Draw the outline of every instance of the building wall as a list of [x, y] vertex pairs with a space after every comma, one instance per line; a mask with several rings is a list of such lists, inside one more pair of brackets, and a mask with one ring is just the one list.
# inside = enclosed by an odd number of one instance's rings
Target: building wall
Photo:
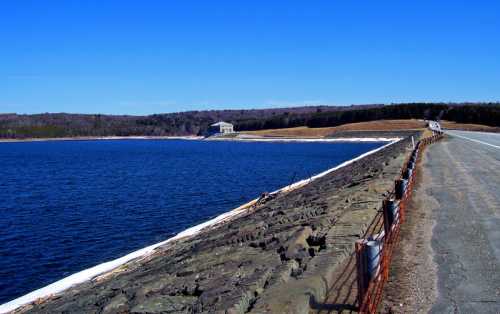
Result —
[[221, 133], [233, 133], [233, 127], [231, 126], [224, 126], [226, 127], [221, 127]]
[[233, 126], [212, 126], [208, 128], [208, 133], [213, 135], [214, 134], [221, 133], [225, 134], [230, 133], [234, 133], [234, 129]]

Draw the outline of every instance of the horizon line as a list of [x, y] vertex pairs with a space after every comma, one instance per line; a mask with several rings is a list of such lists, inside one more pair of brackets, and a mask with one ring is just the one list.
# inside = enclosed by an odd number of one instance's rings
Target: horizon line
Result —
[[254, 107], [244, 108], [205, 109], [164, 112], [159, 112], [144, 114], [113, 113], [91, 112], [50, 111], [31, 112], [27, 113], [11, 112], [0, 112], [0, 115], [33, 115], [56, 114], [79, 115], [95, 115], [118, 116], [137, 116], [135, 117], [145, 116], [175, 114], [197, 112], [224, 111], [240, 111], [281, 110], [288, 109], [311, 108], [332, 107], [330, 108], [341, 107], [353, 107], [376, 106], [405, 105], [410, 104], [433, 104], [456, 105], [481, 105], [485, 104], [500, 105], [500, 100], [496, 100], [492, 101], [463, 101], [457, 102], [449, 101], [451, 102], [441, 101], [419, 101], [401, 102], [379, 103], [342, 104], [315, 104], [307, 105], [301, 104], [296, 106], [270, 107], [258, 108]]

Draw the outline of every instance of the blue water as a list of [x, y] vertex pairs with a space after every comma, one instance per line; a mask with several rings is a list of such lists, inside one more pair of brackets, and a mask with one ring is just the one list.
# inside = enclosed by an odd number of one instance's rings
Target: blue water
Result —
[[9, 143], [0, 143], [0, 303], [6, 302], [78, 271], [124, 255], [132, 251], [166, 239], [185, 229], [238, 206], [258, 196], [265, 191], [272, 191], [298, 180], [320, 172], [382, 145], [384, 143], [281, 143], [131, 140], [114, 141], [76, 141]]

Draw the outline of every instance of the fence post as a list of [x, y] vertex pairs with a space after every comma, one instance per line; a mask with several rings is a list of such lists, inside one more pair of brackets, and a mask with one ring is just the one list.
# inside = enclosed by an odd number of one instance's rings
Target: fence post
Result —
[[366, 261], [364, 252], [366, 240], [356, 240], [355, 245], [356, 262], [357, 272], [358, 298], [358, 302], [359, 310], [362, 311], [366, 292], [368, 287], [368, 283], [366, 273]]
[[383, 211], [384, 223], [384, 227], [385, 235], [389, 237], [392, 230], [392, 226], [396, 219], [397, 211], [396, 213], [396, 208], [394, 203], [394, 199], [384, 199], [382, 207]]
[[403, 199], [405, 194], [406, 184], [407, 180], [400, 178], [395, 181], [395, 193], [396, 199], [400, 199], [399, 200]]
[[412, 173], [413, 169], [412, 162], [409, 162], [409, 163], [406, 169], [403, 174], [403, 179], [408, 180], [408, 182], [411, 178]]
[[410, 158], [410, 162], [416, 163], [418, 154], [418, 150], [415, 150], [414, 153], [413, 152]]
[[383, 247], [383, 241], [379, 240], [370, 240], [366, 242], [365, 248], [365, 252], [367, 264], [367, 273], [369, 281], [373, 281], [378, 280], [381, 272], [381, 266]]

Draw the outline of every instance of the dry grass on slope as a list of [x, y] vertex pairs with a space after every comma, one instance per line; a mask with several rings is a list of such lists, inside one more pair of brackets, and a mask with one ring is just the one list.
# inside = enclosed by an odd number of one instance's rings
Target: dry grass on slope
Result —
[[446, 121], [444, 120], [442, 121], [441, 122], [441, 126], [446, 129], [454, 129], [461, 130], [474, 131], [495, 132], [500, 132], [500, 128], [477, 124], [470, 124], [458, 123], [450, 121]]
[[240, 133], [262, 136], [285, 137], [306, 137], [317, 138], [326, 136], [341, 131], [392, 131], [399, 130], [420, 129], [425, 128], [426, 124], [423, 120], [378, 120], [376, 121], [365, 122], [346, 124], [335, 127], [316, 128], [300, 127], [280, 129], [273, 129], [253, 131], [243, 131]]

